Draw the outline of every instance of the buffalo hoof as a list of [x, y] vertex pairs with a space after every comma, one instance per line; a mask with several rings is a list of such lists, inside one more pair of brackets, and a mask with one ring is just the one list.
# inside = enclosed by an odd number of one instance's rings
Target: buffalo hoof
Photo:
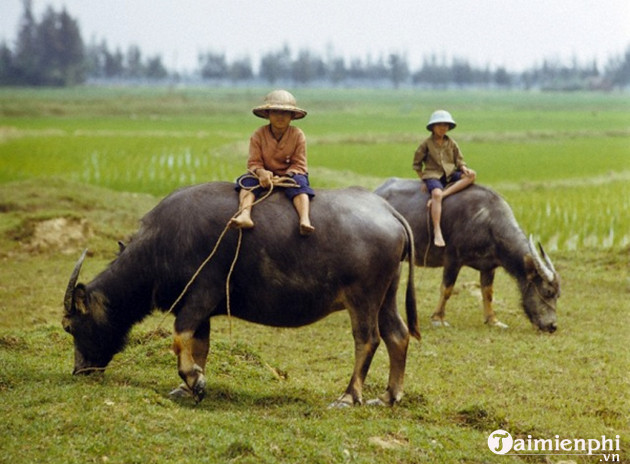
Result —
[[431, 322], [432, 326], [436, 328], [445, 327], [450, 327], [450, 325], [447, 321], [443, 320], [432, 320]]
[[193, 396], [193, 394], [189, 387], [184, 383], [183, 382], [180, 386], [173, 390], [169, 393], [169, 396], [174, 399], [189, 398]]
[[204, 376], [200, 375], [195, 384], [192, 390], [194, 400], [198, 403], [202, 401], [205, 396], [206, 381]]
[[374, 406], [378, 407], [389, 406], [389, 404], [379, 398], [375, 398], [375, 399], [368, 400], [365, 404], [368, 406]]
[[495, 321], [488, 324], [488, 325], [492, 327], [496, 327], [502, 329], [508, 329], [509, 327], [508, 325], [503, 323], [499, 321]]
[[352, 397], [352, 396], [348, 394], [344, 394], [328, 406], [328, 409], [339, 409], [348, 408], [354, 406], [355, 402]]
[[337, 400], [332, 403], [328, 405], [328, 409], [342, 409], [349, 408], [353, 406], [353, 404], [348, 403]]
[[402, 390], [397, 393], [393, 394], [390, 387], [389, 387], [383, 394], [376, 398], [367, 401], [365, 405], [372, 406], [392, 406], [397, 403], [399, 403], [403, 395]]

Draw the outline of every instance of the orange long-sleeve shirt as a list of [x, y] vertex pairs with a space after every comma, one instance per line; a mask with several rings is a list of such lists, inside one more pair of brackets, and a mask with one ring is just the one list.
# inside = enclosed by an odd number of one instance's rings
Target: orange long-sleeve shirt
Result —
[[250, 138], [249, 157], [247, 165], [247, 170], [252, 171], [261, 168], [271, 171], [276, 175], [281, 176], [289, 174], [308, 174], [306, 143], [306, 139], [302, 130], [294, 126], [289, 126], [282, 138], [278, 141], [273, 137], [270, 125], [266, 125], [257, 129]]

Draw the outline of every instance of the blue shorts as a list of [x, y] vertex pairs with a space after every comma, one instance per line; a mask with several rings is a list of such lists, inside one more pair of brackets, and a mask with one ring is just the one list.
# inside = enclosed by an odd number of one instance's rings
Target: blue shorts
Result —
[[[296, 174], [291, 177], [298, 185], [297, 187], [283, 187], [286, 196], [291, 200], [296, 196], [300, 194], [307, 194], [311, 198], [315, 196], [315, 193], [310, 186], [308, 178], [308, 174]], [[249, 172], [239, 177], [236, 181], [235, 190], [239, 191], [243, 188], [251, 189], [255, 196], [257, 198], [268, 190], [260, 187], [258, 179], [254, 177]]]
[[435, 188], [443, 189], [450, 183], [456, 182], [462, 178], [462, 171], [455, 171], [447, 181], [446, 176], [443, 176], [439, 179], [425, 179], [424, 181], [428, 191], [430, 194]]

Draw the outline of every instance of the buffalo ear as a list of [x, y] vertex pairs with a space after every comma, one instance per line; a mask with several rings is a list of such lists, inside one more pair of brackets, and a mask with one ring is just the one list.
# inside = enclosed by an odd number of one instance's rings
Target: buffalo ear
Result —
[[76, 307], [77, 312], [83, 315], [88, 314], [89, 310], [87, 303], [87, 295], [85, 286], [80, 283], [74, 288], [73, 299], [73, 305], [75, 309]]
[[62, 320], [62, 326], [64, 330], [65, 331], [70, 334], [72, 334], [73, 330], [71, 317], [65, 316]]

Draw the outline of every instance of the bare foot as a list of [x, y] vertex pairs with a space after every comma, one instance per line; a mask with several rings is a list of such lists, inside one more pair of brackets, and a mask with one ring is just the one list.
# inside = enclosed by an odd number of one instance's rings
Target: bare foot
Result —
[[233, 218], [229, 222], [229, 227], [231, 228], [250, 229], [254, 227], [254, 223], [250, 217], [242, 214], [238, 216]]
[[301, 223], [300, 226], [300, 234], [303, 236], [307, 236], [313, 233], [315, 229], [311, 224], [307, 223]]
[[446, 245], [442, 235], [441, 234], [436, 234], [434, 238], [434, 245], [438, 247], [445, 247], [445, 245]]

